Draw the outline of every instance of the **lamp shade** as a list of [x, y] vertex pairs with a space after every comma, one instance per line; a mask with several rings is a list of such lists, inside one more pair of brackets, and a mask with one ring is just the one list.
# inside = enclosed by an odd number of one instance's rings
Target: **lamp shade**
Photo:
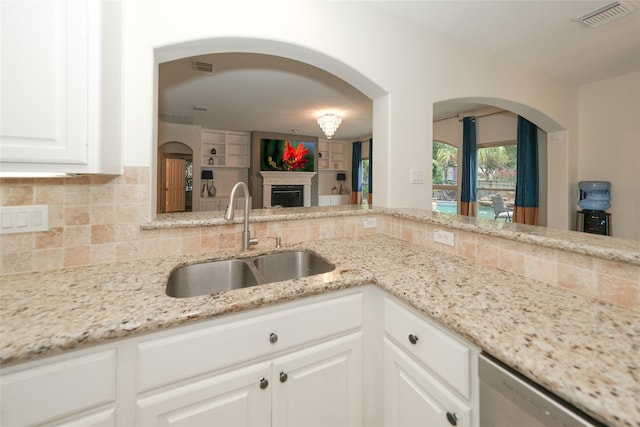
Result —
[[201, 179], [204, 180], [212, 180], [213, 178], [213, 171], [209, 170], [202, 170], [201, 173]]
[[346, 181], [346, 174], [344, 173], [337, 173], [336, 181]]

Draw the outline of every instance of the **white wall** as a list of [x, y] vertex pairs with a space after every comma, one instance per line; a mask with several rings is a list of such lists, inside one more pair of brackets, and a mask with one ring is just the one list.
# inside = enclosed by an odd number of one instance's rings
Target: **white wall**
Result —
[[[272, 2], [215, 2], [200, 0], [126, 0], [125, 5], [124, 118], [125, 165], [154, 165], [157, 62], [204, 53], [241, 51], [276, 54], [309, 63], [331, 72], [359, 89], [373, 99], [374, 175], [374, 203], [381, 206], [430, 208], [431, 181], [432, 107], [434, 102], [459, 98], [496, 98], [494, 105], [522, 114], [548, 132], [566, 130], [567, 148], [558, 152], [566, 174], [556, 180], [559, 189], [565, 189], [576, 174], [576, 157], [571, 156], [577, 142], [577, 89], [539, 73], [420, 29], [358, 2], [288, 2], [280, 8]], [[566, 229], [572, 216], [569, 197], [561, 199], [556, 224]], [[409, 169], [425, 169], [425, 184], [409, 184]], [[551, 129], [539, 125], [537, 117], [550, 121]]]
[[[580, 123], [580, 135], [578, 173], [578, 181], [589, 180], [602, 180], [612, 182], [612, 205], [610, 210], [613, 236], [628, 239], [640, 240], [640, 168], [638, 163], [640, 159], [640, 72], [633, 73], [581, 86], [579, 91]], [[578, 191], [573, 193], [576, 201]]]

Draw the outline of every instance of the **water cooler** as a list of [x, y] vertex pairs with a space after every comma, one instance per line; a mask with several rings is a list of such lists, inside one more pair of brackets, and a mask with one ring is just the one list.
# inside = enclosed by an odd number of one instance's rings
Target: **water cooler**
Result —
[[610, 203], [611, 183], [607, 181], [579, 181], [579, 187], [580, 195], [578, 203], [581, 209], [577, 214], [577, 230], [594, 234], [611, 235], [611, 214], [605, 211], [611, 207]]

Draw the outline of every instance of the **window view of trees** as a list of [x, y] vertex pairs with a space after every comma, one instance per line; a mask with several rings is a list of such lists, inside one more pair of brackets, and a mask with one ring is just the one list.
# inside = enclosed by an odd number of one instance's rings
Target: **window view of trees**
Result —
[[451, 213], [457, 213], [457, 195], [458, 157], [458, 151], [457, 147], [444, 143], [433, 141], [432, 166], [432, 180], [433, 184], [432, 203], [432, 209], [436, 211]]
[[491, 206], [491, 201], [490, 196], [498, 194], [502, 196], [506, 206], [512, 206], [515, 198], [517, 154], [517, 147], [515, 142], [499, 145], [492, 145], [478, 148], [477, 153], [477, 162], [478, 166], [477, 179], [477, 200], [481, 206]]
[[362, 204], [368, 204], [369, 185], [369, 159], [363, 159], [361, 162], [361, 171], [362, 193]]

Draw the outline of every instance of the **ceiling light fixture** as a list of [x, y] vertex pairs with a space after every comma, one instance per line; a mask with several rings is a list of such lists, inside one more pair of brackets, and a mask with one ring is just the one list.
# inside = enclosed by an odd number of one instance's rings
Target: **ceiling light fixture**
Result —
[[317, 122], [327, 138], [327, 139], [331, 139], [341, 123], [342, 120], [340, 116], [335, 114], [329, 113], [321, 116], [317, 119]]

